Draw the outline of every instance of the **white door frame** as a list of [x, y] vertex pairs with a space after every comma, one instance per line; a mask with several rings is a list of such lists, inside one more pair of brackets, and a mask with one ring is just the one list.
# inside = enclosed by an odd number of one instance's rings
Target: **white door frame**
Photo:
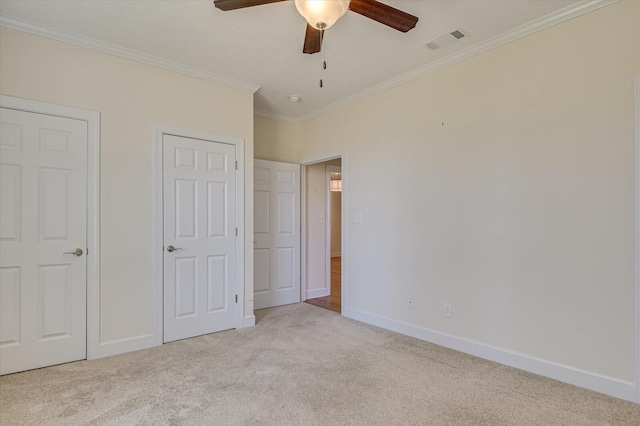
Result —
[[325, 193], [326, 201], [325, 205], [326, 209], [325, 219], [326, 230], [325, 228], [326, 250], [326, 270], [325, 274], [326, 280], [325, 284], [329, 292], [329, 296], [331, 293], [331, 262], [332, 256], [331, 247], [332, 225], [331, 221], [332, 219], [331, 190], [330, 184], [331, 176], [331, 172], [341, 172], [341, 166], [328, 164], [325, 168], [325, 179], [326, 189]]
[[236, 277], [235, 290], [239, 300], [236, 306], [236, 329], [244, 328], [244, 308], [245, 304], [244, 271], [245, 258], [244, 254], [245, 240], [244, 220], [245, 216], [244, 207], [244, 172], [245, 168], [244, 159], [244, 138], [156, 123], [153, 127], [153, 151], [152, 204], [153, 208], [152, 221], [153, 234], [152, 239], [152, 290], [155, 310], [153, 320], [156, 345], [163, 345], [163, 261], [164, 257], [163, 242], [163, 180], [162, 143], [164, 134], [212, 142], [234, 145], [236, 149], [236, 159], [238, 166], [236, 173], [236, 222], [238, 230], [236, 249]]
[[99, 185], [100, 167], [100, 112], [63, 106], [4, 95], [0, 95], [0, 106], [5, 108], [83, 121], [87, 123], [87, 239], [87, 251], [86, 255], [87, 269], [86, 283], [87, 297], [86, 303], [87, 333], [86, 339], [87, 345], [87, 359], [95, 359], [100, 357], [100, 278], [99, 211], [100, 189]]
[[[342, 186], [341, 225], [341, 254], [342, 258], [341, 275], [341, 302], [342, 310], [341, 314], [347, 310], [347, 295], [346, 291], [348, 278], [347, 244], [348, 238], [348, 223], [347, 219], [348, 203], [348, 197], [345, 195], [348, 193], [347, 160], [346, 152], [339, 150], [303, 158], [300, 162], [301, 166], [301, 272], [301, 301], [306, 301], [307, 275], [307, 267], [306, 263], [307, 251], [307, 207], [306, 209], [307, 197], [306, 184], [307, 166], [340, 158], [341, 162]], [[326, 269], [330, 270], [330, 266]]]
[[640, 180], [640, 88], [640, 74], [635, 76], [635, 124], [636, 142], [635, 146], [636, 152], [635, 175], [636, 194], [636, 242], [635, 249], [636, 275], [635, 279], [636, 289], [636, 342], [635, 346], [636, 350], [636, 358], [635, 363], [636, 379], [635, 383], [636, 391], [636, 402], [640, 404]]

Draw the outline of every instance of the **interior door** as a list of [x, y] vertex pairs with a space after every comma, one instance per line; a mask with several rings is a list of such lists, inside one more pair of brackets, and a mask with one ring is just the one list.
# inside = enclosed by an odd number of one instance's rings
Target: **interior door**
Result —
[[5, 374], [78, 360], [86, 358], [86, 281], [87, 129], [87, 122], [3, 108], [0, 112], [0, 372]]
[[164, 341], [168, 342], [228, 329], [235, 328], [236, 300], [236, 158], [234, 145], [168, 135], [163, 135], [163, 195], [164, 239]]
[[255, 160], [254, 165], [254, 308], [259, 309], [300, 302], [300, 166], [296, 164], [259, 160]]

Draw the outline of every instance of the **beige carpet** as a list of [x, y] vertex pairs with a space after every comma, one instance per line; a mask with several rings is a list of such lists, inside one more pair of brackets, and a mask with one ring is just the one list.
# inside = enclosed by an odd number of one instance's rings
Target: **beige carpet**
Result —
[[223, 332], [172, 343], [156, 348], [94, 361], [85, 361], [0, 377], [0, 423], [4, 425], [51, 424], [77, 425], [81, 424], [144, 425], [176, 424], [193, 425], [596, 425], [640, 425], [640, 406], [503, 366], [344, 318], [338, 314], [302, 303], [257, 312], [258, 325], [252, 329]]

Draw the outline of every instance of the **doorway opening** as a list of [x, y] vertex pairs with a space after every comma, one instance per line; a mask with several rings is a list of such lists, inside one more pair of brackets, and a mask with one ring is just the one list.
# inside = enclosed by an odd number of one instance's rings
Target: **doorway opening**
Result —
[[305, 301], [310, 304], [340, 313], [342, 312], [342, 165], [341, 158], [317, 163], [306, 166], [305, 178], [305, 256], [306, 265], [305, 272]]

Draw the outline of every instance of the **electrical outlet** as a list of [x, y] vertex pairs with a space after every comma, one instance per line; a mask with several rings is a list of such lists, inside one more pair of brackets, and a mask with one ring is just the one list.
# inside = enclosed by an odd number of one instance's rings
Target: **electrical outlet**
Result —
[[452, 317], [452, 305], [449, 303], [443, 303], [443, 315], [446, 317]]
[[415, 306], [415, 301], [413, 297], [409, 297], [408, 300], [408, 305], [411, 309], [412, 308]]

